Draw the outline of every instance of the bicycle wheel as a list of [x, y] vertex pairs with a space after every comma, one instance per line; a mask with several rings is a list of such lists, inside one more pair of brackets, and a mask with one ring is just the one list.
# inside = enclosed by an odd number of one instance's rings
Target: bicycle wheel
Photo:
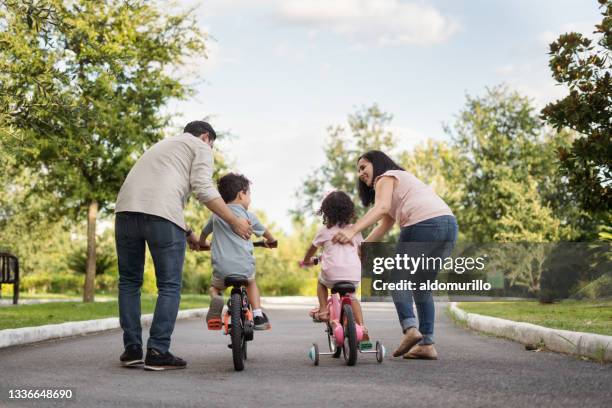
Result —
[[234, 367], [236, 371], [242, 371], [244, 368], [244, 355], [243, 350], [244, 344], [244, 340], [242, 322], [242, 310], [241, 293], [231, 293], [231, 339], [232, 351]]
[[341, 319], [344, 329], [344, 336], [343, 355], [347, 365], [352, 366], [356, 364], [357, 358], [357, 337], [354, 317], [352, 309], [350, 305], [344, 304], [342, 310], [342, 319]]

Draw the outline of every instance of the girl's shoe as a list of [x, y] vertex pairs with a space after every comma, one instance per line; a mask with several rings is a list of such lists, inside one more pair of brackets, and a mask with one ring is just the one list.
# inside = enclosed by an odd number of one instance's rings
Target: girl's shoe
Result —
[[394, 357], [398, 357], [403, 355], [407, 352], [420, 341], [424, 338], [417, 328], [411, 327], [406, 330], [403, 338], [398, 347], [393, 354]]
[[438, 356], [433, 344], [425, 345], [420, 345], [418, 344], [413, 347], [405, 354], [404, 354], [403, 358], [410, 359], [418, 359], [437, 360]]
[[314, 308], [309, 311], [309, 315], [315, 323], [327, 322], [329, 319], [329, 312], [325, 311], [326, 312], [321, 312], [319, 308], [317, 307], [315, 308]]
[[221, 316], [224, 304], [222, 296], [217, 295], [211, 297], [211, 301], [208, 312], [206, 318], [207, 326], [209, 330], [221, 330], [222, 326]]

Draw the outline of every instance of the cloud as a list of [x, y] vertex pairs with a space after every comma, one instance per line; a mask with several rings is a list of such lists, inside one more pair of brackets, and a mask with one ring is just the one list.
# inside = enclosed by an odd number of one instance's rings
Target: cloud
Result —
[[341, 36], [356, 42], [366, 42], [373, 45], [381, 46], [407, 44], [424, 45], [438, 44], [446, 41], [461, 28], [459, 23], [450, 17], [444, 16], [433, 7], [419, 3], [407, 3], [396, 0], [313, 0], [307, 1], [289, 0], [278, 3], [278, 17], [294, 24], [299, 24], [311, 29], [330, 30]]

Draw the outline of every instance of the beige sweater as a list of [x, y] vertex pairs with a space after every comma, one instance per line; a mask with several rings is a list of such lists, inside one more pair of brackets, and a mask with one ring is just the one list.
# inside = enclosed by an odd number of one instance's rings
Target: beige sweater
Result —
[[188, 133], [164, 139], [154, 145], [145, 152], [131, 169], [120, 190], [116, 203], [115, 212], [139, 212], [158, 216], [168, 220], [185, 229], [183, 210], [191, 192], [194, 192], [198, 200], [204, 204], [220, 196], [213, 182], [213, 156], [212, 149], [200, 139]]

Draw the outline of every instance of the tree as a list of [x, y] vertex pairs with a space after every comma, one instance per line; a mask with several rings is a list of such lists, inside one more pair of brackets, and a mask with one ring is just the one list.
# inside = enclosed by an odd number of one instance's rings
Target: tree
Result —
[[542, 116], [559, 131], [565, 128], [570, 128], [581, 134], [569, 148], [561, 147], [558, 152], [562, 165], [562, 174], [568, 178], [572, 189], [578, 198], [582, 208], [590, 212], [609, 212], [612, 207], [612, 69], [612, 0], [598, 0], [602, 11], [603, 19], [601, 23], [595, 26], [595, 33], [600, 34], [601, 38], [595, 47], [592, 40], [574, 32], [561, 35], [557, 40], [550, 44], [550, 58], [549, 65], [556, 83], [568, 86], [570, 92], [565, 98], [549, 104], [542, 110]]
[[459, 208], [464, 194], [464, 188], [463, 183], [465, 179], [467, 168], [458, 148], [446, 141], [435, 141], [429, 138], [427, 141], [414, 147], [411, 151], [404, 151], [399, 156], [399, 164], [414, 175], [420, 180], [425, 183], [432, 186], [436, 193], [448, 204], [451, 209], [455, 210]]
[[328, 131], [328, 139], [324, 148], [326, 160], [322, 167], [313, 172], [304, 182], [302, 188], [295, 193], [298, 203], [298, 208], [292, 211], [295, 220], [303, 220], [304, 216], [315, 214], [326, 191], [333, 189], [341, 190], [352, 196], [356, 204], [356, 213], [361, 214], [366, 211], [358, 201], [357, 190], [357, 162], [360, 155], [370, 150], [380, 150], [388, 152], [395, 148], [395, 139], [388, 127], [392, 119], [391, 115], [380, 110], [377, 104], [362, 108], [348, 116], [349, 130], [342, 126], [329, 126]]
[[168, 124], [168, 117], [161, 114], [160, 109], [170, 98], [183, 98], [190, 92], [187, 84], [171, 75], [171, 68], [180, 66], [188, 56], [201, 54], [204, 50], [204, 35], [196, 26], [190, 12], [166, 16], [152, 3], [142, 0], [121, 1], [117, 0], [95, 1], [32, 0], [20, 1], [4, 0], [0, 7], [0, 139], [18, 164], [30, 167], [41, 178], [34, 190], [51, 192], [60, 203], [51, 210], [57, 215], [87, 216], [87, 271], [84, 289], [84, 302], [93, 301], [96, 257], [96, 220], [99, 212], [110, 209], [120, 186], [138, 154], [162, 137], [163, 128]]
[[453, 144], [459, 151], [459, 159], [464, 172], [462, 179], [457, 181], [457, 188], [464, 192], [455, 210], [461, 230], [472, 242], [487, 242], [511, 240], [529, 240], [548, 241], [558, 239], [565, 232], [560, 230], [558, 215], [551, 210], [552, 203], [548, 202], [544, 197], [560, 190], [561, 180], [555, 177], [555, 173], [549, 162], [551, 146], [540, 121], [533, 111], [533, 107], [528, 99], [503, 87], [488, 89], [484, 97], [467, 97], [466, 107], [462, 110], [453, 128], [447, 127], [446, 131], [453, 140]]

